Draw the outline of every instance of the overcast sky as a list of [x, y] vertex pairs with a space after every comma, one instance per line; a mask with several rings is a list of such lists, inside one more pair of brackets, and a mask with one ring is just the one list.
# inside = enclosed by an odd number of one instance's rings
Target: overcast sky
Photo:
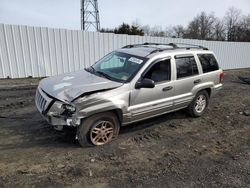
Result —
[[[180, 24], [186, 26], [192, 18], [202, 11], [210, 12], [214, 12], [216, 16], [223, 17], [226, 11], [230, 6], [234, 6], [239, 9], [241, 9], [243, 14], [250, 14], [250, 0], [99, 0], [100, 19], [102, 28], [112, 28], [117, 26], [124, 22], [131, 24], [133, 21], [137, 20], [140, 24], [145, 25], [149, 24], [152, 27], [157, 25], [164, 28], [170, 25], [176, 25]], [[74, 29], [80, 29], [80, 0], [0, 0], [0, 23], [26, 25], [52, 27]]]

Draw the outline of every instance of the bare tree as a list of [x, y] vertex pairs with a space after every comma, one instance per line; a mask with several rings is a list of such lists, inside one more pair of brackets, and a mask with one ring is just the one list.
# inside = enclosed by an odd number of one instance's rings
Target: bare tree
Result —
[[175, 37], [175, 33], [173, 29], [173, 26], [169, 25], [171, 26], [167, 26], [165, 29], [165, 36], [168, 37], [172, 37], [170, 38]]
[[185, 33], [185, 28], [181, 25], [177, 25], [173, 27], [173, 33], [172, 37], [179, 38], [183, 38], [183, 37]]
[[243, 18], [242, 24], [245, 32], [246, 40], [244, 40], [250, 42], [250, 14], [249, 14]]
[[168, 26], [164, 31], [161, 26], [157, 26], [151, 27], [148, 25], [141, 26], [137, 18], [131, 25], [123, 23], [122, 25], [117, 28], [113, 29], [102, 29], [101, 32], [105, 32], [124, 33], [132, 35], [142, 35], [164, 37], [181, 38], [185, 38], [207, 40], [217, 40], [222, 41], [226, 40], [231, 41], [239, 41], [250, 42], [250, 15], [242, 15], [240, 10], [234, 7], [230, 7], [227, 11], [223, 19], [215, 17], [214, 13], [207, 13], [203, 11], [191, 20], [186, 28], [181, 25], [172, 26]]
[[225, 26], [223, 21], [217, 18], [214, 24], [213, 39], [213, 40], [220, 41], [224, 41], [226, 38], [226, 31]]
[[202, 12], [198, 18], [200, 23], [200, 35], [201, 39], [210, 39], [210, 40], [212, 39], [213, 31], [214, 24], [216, 19], [213, 13], [212, 13], [208, 15], [204, 12]]
[[187, 28], [187, 30], [185, 34], [184, 33], [184, 38], [197, 39], [199, 39], [200, 38], [199, 33], [199, 23], [198, 18], [197, 20], [196, 18], [192, 20], [189, 24]]
[[245, 41], [250, 42], [250, 14], [248, 14], [244, 19], [244, 23], [243, 21], [244, 25], [246, 38], [247, 39], [243, 41]]
[[250, 14], [246, 16], [243, 16], [241, 20], [240, 21], [239, 26], [237, 28], [236, 39], [237, 41], [246, 42], [250, 42]]
[[148, 36], [151, 34], [151, 29], [149, 25], [145, 25], [141, 27], [144, 32], [145, 35]]
[[241, 14], [241, 10], [238, 9], [234, 7], [230, 7], [227, 11], [225, 17], [224, 16], [226, 30], [227, 32], [227, 40], [230, 41], [236, 41], [237, 39], [237, 30], [240, 24]]
[[194, 18], [189, 24], [188, 27], [187, 32], [185, 35], [185, 37], [190, 38], [200, 39], [207, 40], [211, 40], [213, 35], [214, 23], [215, 25], [216, 18], [213, 13], [209, 14], [205, 13], [206, 12], [202, 12]]
[[155, 27], [151, 28], [150, 34], [151, 36], [164, 37], [165, 36], [165, 32], [163, 31], [161, 26], [153, 26]]

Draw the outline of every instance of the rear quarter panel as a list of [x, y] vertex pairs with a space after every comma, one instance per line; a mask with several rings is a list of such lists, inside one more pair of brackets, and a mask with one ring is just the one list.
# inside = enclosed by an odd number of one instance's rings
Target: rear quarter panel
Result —
[[[195, 54], [197, 63], [198, 63], [199, 68], [201, 73], [202, 79], [202, 84], [198, 85], [202, 88], [198, 90], [200, 90], [205, 87], [206, 88], [210, 88], [211, 90], [211, 96], [216, 93], [217, 93], [217, 91], [221, 89], [223, 84], [221, 83], [220, 82], [220, 75], [223, 71], [220, 67], [220, 63], [219, 63], [217, 58], [215, 54], [213, 52], [209, 51], [203, 51], [205, 52], [200, 52]], [[203, 72], [202, 68], [201, 63], [197, 55], [198, 54], [212, 54], [215, 58], [218, 64], [219, 68], [218, 70], [210, 72], [204, 73]]]

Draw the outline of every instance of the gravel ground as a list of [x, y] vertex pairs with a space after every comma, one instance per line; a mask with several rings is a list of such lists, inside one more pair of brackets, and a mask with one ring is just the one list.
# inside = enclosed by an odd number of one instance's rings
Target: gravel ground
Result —
[[201, 118], [191, 118], [184, 111], [180, 111], [123, 127], [118, 138], [110, 144], [103, 147], [97, 147], [81, 148], [75, 139], [74, 129], [68, 129], [63, 132], [55, 132], [41, 117], [34, 105], [35, 90], [39, 79], [0, 80], [0, 187], [151, 187], [250, 187], [250, 86], [239, 81], [236, 76], [250, 75], [250, 69], [243, 69], [239, 70], [226, 71], [224, 88], [212, 99], [209, 108]]

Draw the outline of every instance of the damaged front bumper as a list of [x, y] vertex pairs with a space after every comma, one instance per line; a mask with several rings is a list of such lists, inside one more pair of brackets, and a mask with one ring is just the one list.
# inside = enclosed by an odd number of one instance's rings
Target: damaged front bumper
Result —
[[70, 112], [66, 111], [65, 106], [66, 105], [70, 105], [54, 99], [47, 95], [42, 89], [38, 88], [37, 90], [36, 97], [36, 105], [39, 112], [40, 112], [44, 119], [46, 119], [52, 126], [57, 127], [69, 126], [73, 126], [75, 127], [80, 125], [80, 120], [77, 116], [76, 113], [76, 109], [74, 112]]
[[51, 125], [56, 126], [72, 126], [76, 127], [76, 126], [80, 125], [80, 119], [76, 118], [69, 118], [59, 117], [55, 117], [51, 116], [43, 115], [44, 119], [46, 119]]
[[54, 127], [54, 129], [58, 130], [62, 130], [64, 126], [76, 127], [80, 125], [80, 119], [76, 118], [71, 118], [57, 117], [45, 115], [43, 115], [43, 118], [47, 120], [48, 123]]

